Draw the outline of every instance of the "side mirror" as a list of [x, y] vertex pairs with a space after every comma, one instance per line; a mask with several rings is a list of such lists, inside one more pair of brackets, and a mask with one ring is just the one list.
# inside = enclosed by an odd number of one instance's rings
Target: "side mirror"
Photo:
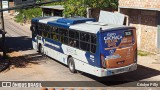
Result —
[[35, 32], [35, 27], [34, 26], [30, 26], [30, 30], [33, 32]]
[[30, 26], [30, 30], [33, 31], [33, 26]]

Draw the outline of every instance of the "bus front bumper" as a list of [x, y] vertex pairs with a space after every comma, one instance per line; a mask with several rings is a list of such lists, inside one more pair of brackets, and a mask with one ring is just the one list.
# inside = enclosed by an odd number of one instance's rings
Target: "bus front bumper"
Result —
[[137, 69], [137, 63], [136, 63], [123, 67], [111, 69], [102, 69], [100, 75], [100, 77], [109, 76], [118, 74], [128, 72], [133, 71]]

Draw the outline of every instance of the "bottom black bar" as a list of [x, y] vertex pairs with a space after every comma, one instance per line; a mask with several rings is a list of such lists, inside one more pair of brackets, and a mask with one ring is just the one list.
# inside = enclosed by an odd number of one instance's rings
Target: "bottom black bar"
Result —
[[112, 87], [160, 87], [160, 81], [98, 81], [100, 82], [96, 81], [1, 81], [0, 87], [109, 87], [107, 86]]

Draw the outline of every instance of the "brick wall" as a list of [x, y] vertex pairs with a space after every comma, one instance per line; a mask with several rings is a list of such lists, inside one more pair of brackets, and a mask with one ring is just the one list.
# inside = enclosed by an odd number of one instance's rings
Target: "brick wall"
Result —
[[137, 31], [137, 32], [138, 48], [142, 50], [145, 50], [155, 52], [157, 51], [157, 28], [158, 30], [157, 25], [157, 12], [155, 11], [146, 11], [142, 10], [130, 9], [120, 9], [120, 12], [129, 16], [130, 27], [131, 26], [132, 26], [136, 27]]
[[160, 8], [160, 0], [119, 0], [119, 6], [128, 7], [133, 7], [146, 8]]

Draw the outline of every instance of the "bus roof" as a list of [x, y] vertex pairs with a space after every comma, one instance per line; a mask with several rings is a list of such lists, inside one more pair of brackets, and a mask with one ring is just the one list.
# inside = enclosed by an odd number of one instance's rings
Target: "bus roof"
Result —
[[55, 17], [57, 16], [53, 17], [42, 17], [34, 18], [33, 17], [32, 22], [38, 22], [46, 24], [51, 21], [57, 21], [55, 20], [59, 19], [63, 17], [57, 17], [59, 16]]
[[102, 32], [104, 30], [108, 30], [106, 29], [110, 30], [113, 29], [111, 30], [116, 29], [129, 28], [129, 26], [120, 25], [106, 24], [101, 23], [97, 22], [90, 23], [89, 21], [89, 23], [85, 22], [87, 23], [78, 24], [70, 26], [70, 29], [78, 30], [91, 33], [97, 33], [100, 29], [101, 28]]
[[95, 22], [95, 19], [91, 18], [84, 18], [80, 17], [76, 18], [69, 18], [57, 17], [59, 16], [55, 17], [55, 16], [53, 17], [47, 17], [33, 18], [32, 21], [34, 22], [38, 22], [54, 26], [66, 28], [69, 29], [67, 28], [71, 29], [78, 30], [91, 33], [97, 33], [100, 29], [100, 27], [102, 31], [105, 30], [110, 29], [114, 29], [127, 28], [128, 26], [121, 25], [105, 24], [106, 23]]

